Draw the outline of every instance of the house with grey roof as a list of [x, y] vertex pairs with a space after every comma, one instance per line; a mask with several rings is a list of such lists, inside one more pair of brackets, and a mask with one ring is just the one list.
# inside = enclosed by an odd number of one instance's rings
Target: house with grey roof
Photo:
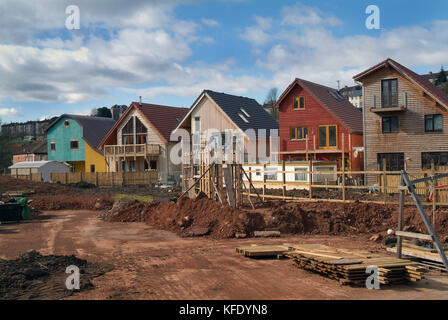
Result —
[[73, 172], [107, 172], [106, 162], [103, 151], [97, 148], [101, 141], [106, 135], [116, 122], [110, 118], [63, 114], [51, 123], [46, 130], [48, 160], [61, 161], [69, 163]]
[[[186, 131], [191, 137], [191, 149], [196, 155], [198, 150], [202, 150], [205, 145], [224, 148], [223, 149], [231, 148], [236, 151], [237, 143], [244, 148], [245, 161], [247, 160], [249, 152], [257, 152], [259, 143], [265, 143], [266, 156], [269, 156], [270, 151], [271, 134], [277, 135], [278, 123], [263, 108], [256, 100], [246, 97], [239, 96], [208, 90], [204, 90], [199, 96], [179, 123], [174, 131], [177, 132], [182, 129]], [[274, 151], [278, 152], [278, 148]]]

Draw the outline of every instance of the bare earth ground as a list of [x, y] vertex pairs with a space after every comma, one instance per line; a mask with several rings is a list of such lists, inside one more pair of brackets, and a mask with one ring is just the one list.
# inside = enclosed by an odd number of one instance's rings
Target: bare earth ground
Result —
[[378, 244], [367, 240], [370, 235], [356, 236], [326, 236], [318, 235], [296, 236], [284, 236], [278, 239], [236, 239], [214, 240], [210, 238], [181, 238], [171, 232], [156, 230], [143, 223], [107, 223], [97, 217], [98, 212], [90, 211], [47, 211], [35, 219], [16, 224], [0, 226], [0, 259], [15, 259], [20, 254], [31, 249], [35, 249], [43, 254], [75, 255], [90, 262], [103, 262], [113, 264], [115, 269], [93, 280], [94, 289], [73, 294], [69, 299], [448, 299], [448, 276], [435, 273], [428, 274], [426, 279], [417, 283], [388, 287], [384, 286], [379, 290], [369, 290], [364, 288], [344, 286], [333, 280], [298, 269], [288, 260], [254, 260], [237, 255], [234, 247], [251, 244], [278, 244], [286, 242], [320, 243], [348, 248], [360, 248], [374, 250], [381, 250]]

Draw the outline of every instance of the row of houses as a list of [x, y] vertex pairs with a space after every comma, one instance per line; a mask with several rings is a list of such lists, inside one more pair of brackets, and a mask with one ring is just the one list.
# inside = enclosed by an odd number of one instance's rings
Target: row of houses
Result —
[[[224, 131], [230, 130], [243, 139], [245, 152], [249, 152], [248, 147], [251, 138], [247, 134], [247, 129], [262, 130], [278, 130], [278, 159], [292, 163], [311, 159], [325, 163], [335, 163], [336, 167], [344, 165], [352, 170], [382, 170], [385, 162], [387, 170], [400, 170], [406, 168], [416, 170], [428, 167], [433, 163], [437, 165], [446, 165], [448, 161], [448, 95], [423, 76], [419, 75], [392, 59], [387, 59], [353, 77], [362, 87], [360, 95], [363, 99], [361, 108], [355, 107], [339, 90], [298, 78], [294, 79], [281, 95], [275, 105], [278, 112], [278, 123], [254, 99], [208, 90], [204, 90], [189, 109], [138, 102], [132, 102], [118, 120], [65, 114], [53, 121], [46, 130], [48, 161], [64, 161], [70, 165], [72, 171], [95, 172], [120, 172], [157, 170], [161, 181], [178, 180], [181, 170], [179, 163], [173, 163], [169, 156], [172, 150], [179, 140], [172, 137], [172, 133], [183, 129], [191, 135], [213, 129], [222, 135], [217, 141], [224, 146], [234, 144], [237, 138], [225, 136]], [[199, 138], [192, 138], [191, 149], [194, 153], [207, 137], [199, 134]], [[256, 136], [256, 143], [270, 143], [269, 136], [263, 142]]]

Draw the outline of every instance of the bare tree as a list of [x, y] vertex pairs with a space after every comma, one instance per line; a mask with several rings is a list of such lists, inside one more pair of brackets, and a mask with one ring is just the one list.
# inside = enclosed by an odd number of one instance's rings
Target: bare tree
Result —
[[269, 112], [274, 119], [278, 120], [278, 110], [274, 107], [277, 101], [278, 97], [278, 89], [274, 87], [270, 89], [264, 102], [263, 107], [267, 112]]

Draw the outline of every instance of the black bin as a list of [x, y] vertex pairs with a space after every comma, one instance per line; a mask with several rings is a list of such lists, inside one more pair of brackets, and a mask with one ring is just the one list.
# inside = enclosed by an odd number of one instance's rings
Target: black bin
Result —
[[7, 203], [3, 204], [0, 204], [0, 220], [1, 222], [20, 221], [22, 218], [21, 212], [22, 210], [21, 205], [18, 203]]

